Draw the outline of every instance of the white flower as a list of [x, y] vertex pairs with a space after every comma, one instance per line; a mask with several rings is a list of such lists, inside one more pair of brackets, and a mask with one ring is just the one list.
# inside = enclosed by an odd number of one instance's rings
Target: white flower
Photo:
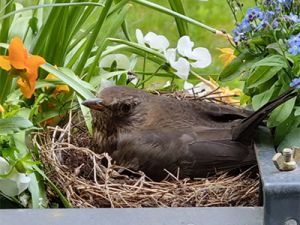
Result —
[[197, 83], [199, 84], [194, 85], [188, 82], [185, 82], [184, 85], [184, 90], [185, 90], [191, 95], [195, 95], [199, 97], [203, 96], [211, 92], [212, 91], [212, 87], [203, 82]]
[[149, 32], [144, 36], [141, 30], [137, 28], [136, 33], [137, 42], [141, 45], [145, 46], [146, 44], [151, 48], [158, 50], [161, 52], [164, 52], [169, 47], [169, 43], [168, 39], [164, 36], [162, 35], [158, 35], [152, 32]]
[[114, 62], [117, 64], [117, 68], [120, 69], [128, 70], [130, 65], [130, 63], [129, 59], [126, 55], [122, 54], [109, 54], [111, 55], [104, 56], [101, 60], [99, 66], [102, 68], [110, 68]]
[[191, 63], [191, 66], [195, 68], [204, 68], [210, 65], [212, 61], [211, 55], [207, 49], [202, 47], [195, 48], [194, 50], [192, 49], [194, 46], [194, 42], [191, 41], [189, 36], [182, 36], [178, 41], [177, 46], [177, 50], [179, 54], [192, 60], [195, 60], [195, 62]]
[[[0, 191], [7, 195], [11, 197], [18, 195], [27, 189], [29, 185], [30, 181], [30, 177], [29, 177], [23, 173], [19, 173], [15, 170], [13, 170], [11, 174], [8, 176], [4, 178], [0, 178]], [[11, 169], [11, 167], [7, 161], [4, 158], [0, 157], [0, 175], [4, 175], [8, 173]]]
[[188, 58], [190, 57], [192, 53], [192, 49], [194, 46], [194, 42], [191, 41], [189, 36], [183, 36], [178, 40], [177, 45], [177, 50], [179, 54]]
[[[100, 68], [111, 68], [111, 67], [113, 64], [115, 62], [118, 69], [120, 69], [130, 71], [132, 66], [131, 65], [130, 60], [126, 55], [122, 54], [109, 54], [111, 55], [104, 56], [101, 60], [99, 64]], [[131, 83], [135, 85], [138, 83], [138, 78], [132, 76], [128, 76], [128, 73], [127, 75], [127, 79], [130, 80]], [[122, 75], [120, 74], [119, 73], [118, 78]]]
[[181, 78], [185, 80], [187, 80], [189, 74], [190, 68], [190, 64], [185, 58], [179, 57], [179, 58], [176, 62], [176, 49], [172, 48], [171, 49], [167, 49], [165, 53], [165, 57], [168, 62], [171, 66], [172, 68], [176, 70], [175, 74]]

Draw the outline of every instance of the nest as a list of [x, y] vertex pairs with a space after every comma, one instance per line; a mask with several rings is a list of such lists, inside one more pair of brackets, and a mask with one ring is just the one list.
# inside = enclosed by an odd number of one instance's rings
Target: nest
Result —
[[[113, 164], [111, 157], [107, 154], [97, 154], [91, 150], [92, 146], [92, 140], [87, 131], [83, 122], [77, 123], [84, 120], [77, 114], [73, 115], [70, 111], [68, 122], [62, 127], [48, 127], [46, 131], [42, 133], [36, 133], [34, 139], [35, 143], [41, 151], [41, 160], [44, 167], [44, 171], [47, 175], [65, 195], [73, 207], [95, 207], [99, 208], [108, 207], [117, 208], [128, 207], [132, 208], [143, 207], [181, 207], [228, 206], [258, 206], [259, 180], [259, 176], [256, 168], [251, 168], [245, 171], [238, 173], [219, 173], [211, 177], [195, 179], [184, 179], [180, 180], [176, 175], [169, 174], [167, 178], [160, 182], [155, 182], [150, 179], [142, 172], [136, 172]], [[50, 200], [55, 200], [57, 195], [48, 187], [48, 196]]]

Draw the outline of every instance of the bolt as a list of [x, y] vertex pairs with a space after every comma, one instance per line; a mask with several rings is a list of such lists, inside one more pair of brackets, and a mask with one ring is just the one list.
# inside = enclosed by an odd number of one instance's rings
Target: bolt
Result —
[[282, 153], [276, 153], [273, 157], [272, 159], [274, 164], [278, 170], [283, 171], [290, 171], [294, 170], [297, 166], [297, 164], [294, 158], [294, 150], [289, 148], [284, 148], [286, 149], [283, 149]]
[[287, 163], [292, 161], [293, 159], [293, 150], [289, 148], [285, 148], [285, 150], [284, 148], [282, 154], [284, 158], [284, 161]]
[[283, 169], [283, 170], [288, 171], [294, 170], [295, 169], [297, 165], [294, 159], [293, 154], [294, 156], [294, 152], [293, 150], [289, 148], [284, 148], [282, 154], [284, 162]]

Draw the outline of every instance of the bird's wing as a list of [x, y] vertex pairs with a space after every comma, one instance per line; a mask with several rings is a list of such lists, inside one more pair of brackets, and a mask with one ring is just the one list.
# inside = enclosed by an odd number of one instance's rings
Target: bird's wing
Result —
[[213, 128], [198, 127], [189, 129], [172, 130], [170, 129], [150, 130], [138, 132], [134, 132], [120, 135], [117, 149], [112, 156], [115, 159], [117, 164], [136, 170], [142, 170], [151, 178], [156, 180], [163, 179], [167, 174], [164, 169], [174, 174], [179, 167], [180, 177], [195, 177], [206, 176], [208, 172], [212, 172], [218, 169], [225, 169], [236, 168], [246, 163], [255, 162], [255, 157], [252, 148], [244, 145], [238, 142], [231, 141], [231, 137], [230, 130]]
[[206, 113], [206, 114], [216, 118], [217, 119], [222, 120], [223, 117], [224, 119], [224, 121], [228, 121], [238, 119], [242, 119], [247, 117], [251, 115], [252, 113], [251, 111], [243, 109], [229, 105], [212, 103], [206, 102], [201, 102], [203, 103], [198, 105], [201, 107], [201, 113]]

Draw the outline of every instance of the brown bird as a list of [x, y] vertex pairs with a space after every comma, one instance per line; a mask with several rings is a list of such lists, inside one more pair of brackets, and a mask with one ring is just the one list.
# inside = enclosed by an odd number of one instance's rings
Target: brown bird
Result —
[[154, 180], [162, 180], [167, 174], [166, 170], [175, 175], [179, 170], [179, 177], [202, 177], [211, 172], [236, 168], [246, 165], [255, 164], [256, 160], [252, 145], [255, 129], [270, 112], [276, 107], [297, 95], [292, 89], [270, 102], [254, 113], [231, 106], [200, 101], [196, 102], [149, 94], [142, 90], [121, 86], [114, 86], [102, 90], [95, 99], [86, 100], [82, 104], [92, 109], [95, 149], [98, 153], [108, 152], [117, 164], [136, 171], [140, 170]]

